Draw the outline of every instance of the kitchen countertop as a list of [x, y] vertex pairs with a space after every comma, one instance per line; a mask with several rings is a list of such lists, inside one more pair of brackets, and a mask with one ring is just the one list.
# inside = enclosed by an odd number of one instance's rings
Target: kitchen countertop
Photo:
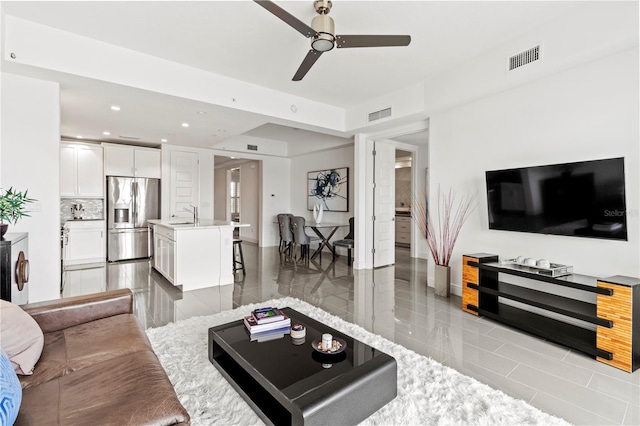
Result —
[[204, 229], [222, 227], [246, 227], [251, 226], [248, 224], [242, 224], [237, 222], [214, 220], [201, 220], [195, 225], [192, 220], [186, 219], [176, 219], [174, 220], [148, 220], [149, 225], [150, 224], [156, 225], [175, 230], [185, 230]]

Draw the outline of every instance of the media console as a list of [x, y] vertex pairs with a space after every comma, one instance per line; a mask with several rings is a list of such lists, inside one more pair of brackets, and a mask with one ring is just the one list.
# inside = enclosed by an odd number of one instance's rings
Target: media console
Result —
[[[482, 253], [463, 255], [462, 309], [470, 314], [479, 315], [501, 322], [590, 355], [603, 362], [631, 373], [640, 367], [640, 279], [623, 276], [600, 278], [585, 275], [575, 274], [559, 277], [550, 277], [529, 271], [526, 267], [511, 264], [505, 265], [500, 263], [497, 255]], [[595, 303], [584, 301], [552, 291], [555, 285], [574, 289], [585, 294], [595, 294]], [[509, 283], [500, 280], [500, 273], [525, 278], [522, 284]], [[534, 288], [537, 282], [550, 283], [539, 289]], [[580, 320], [574, 322], [568, 318]]]

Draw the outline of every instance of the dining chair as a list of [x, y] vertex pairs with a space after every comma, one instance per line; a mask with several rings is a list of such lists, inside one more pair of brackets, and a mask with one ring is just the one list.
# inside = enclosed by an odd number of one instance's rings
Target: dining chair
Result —
[[312, 237], [306, 234], [305, 229], [306, 221], [304, 217], [297, 216], [293, 216], [291, 219], [291, 230], [293, 234], [293, 243], [296, 245], [300, 245], [300, 259], [309, 260], [309, 250], [310, 244], [314, 243], [321, 244], [321, 239], [317, 237]]
[[[349, 218], [349, 232], [344, 239], [333, 242], [334, 247], [343, 247], [347, 248], [348, 252], [348, 265], [351, 265], [352, 261], [352, 250], [354, 247], [354, 217]], [[335, 249], [334, 251], [334, 261], [335, 259]]]
[[288, 250], [290, 256], [293, 242], [293, 234], [291, 230], [291, 224], [290, 222], [293, 215], [288, 213], [286, 214], [278, 214], [277, 217], [279, 227], [280, 241], [279, 248], [279, 252], [282, 253]]

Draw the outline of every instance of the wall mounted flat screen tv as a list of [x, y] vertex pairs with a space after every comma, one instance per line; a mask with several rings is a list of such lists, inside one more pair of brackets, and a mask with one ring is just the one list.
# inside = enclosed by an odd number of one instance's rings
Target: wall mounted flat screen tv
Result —
[[627, 240], [627, 226], [625, 192], [624, 157], [599, 160], [490, 171], [486, 171], [486, 179], [489, 225], [490, 229], [618, 240]]

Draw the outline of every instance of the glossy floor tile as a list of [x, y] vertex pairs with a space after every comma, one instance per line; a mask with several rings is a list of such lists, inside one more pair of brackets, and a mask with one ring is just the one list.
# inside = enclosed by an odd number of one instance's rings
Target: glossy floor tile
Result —
[[630, 374], [601, 363], [565, 347], [552, 343], [485, 318], [479, 318], [462, 311], [460, 297], [440, 298], [426, 285], [427, 269], [425, 261], [410, 258], [408, 249], [397, 249], [395, 266], [371, 270], [354, 270], [346, 265], [346, 257], [338, 257], [334, 263], [327, 253], [320, 262], [298, 263], [279, 254], [277, 248], [261, 248], [244, 242], [246, 277], [237, 272], [235, 284], [186, 292], [171, 285], [145, 261], [123, 262], [65, 270], [63, 297], [119, 288], [131, 288], [135, 296], [134, 310], [139, 321], [147, 329], [194, 316], [207, 315], [248, 304], [289, 296], [304, 300], [348, 321], [356, 323], [368, 330], [451, 367], [486, 384], [578, 425], [640, 425], [640, 371]]

